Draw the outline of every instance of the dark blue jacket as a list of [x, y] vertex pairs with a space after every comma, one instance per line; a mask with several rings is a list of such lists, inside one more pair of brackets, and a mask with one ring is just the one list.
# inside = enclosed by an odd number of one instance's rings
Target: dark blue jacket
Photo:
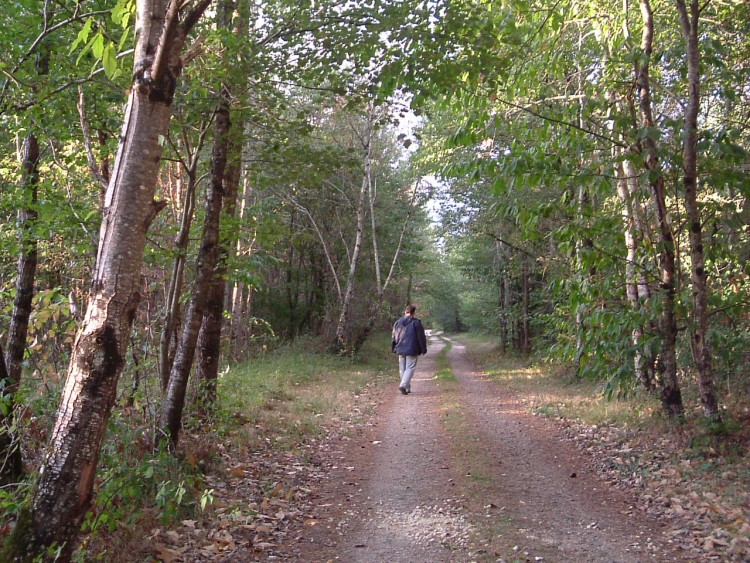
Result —
[[392, 335], [392, 351], [398, 355], [409, 356], [416, 356], [426, 354], [427, 350], [425, 331], [420, 320], [407, 315], [399, 319], [394, 325]]

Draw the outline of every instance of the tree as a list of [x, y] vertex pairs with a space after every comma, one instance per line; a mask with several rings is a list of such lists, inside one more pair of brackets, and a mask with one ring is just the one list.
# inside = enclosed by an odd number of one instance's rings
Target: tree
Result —
[[[192, 286], [191, 295], [168, 383], [161, 414], [161, 426], [168, 439], [170, 447], [174, 448], [177, 444], [182, 424], [182, 417], [189, 377], [195, 355], [196, 346], [219, 256], [219, 229], [223, 203], [224, 189], [224, 176], [226, 167], [230, 124], [230, 115], [227, 92], [220, 96], [214, 120], [215, 126], [211, 163], [211, 182], [206, 196], [205, 215], [200, 249], [196, 266], [196, 275]], [[161, 441], [163, 436], [157, 436], [157, 441]]]
[[31, 560], [52, 548], [57, 549], [61, 560], [69, 560], [91, 498], [98, 457], [122, 368], [138, 301], [139, 278], [148, 227], [163, 205], [153, 199], [163, 140], [166, 134], [177, 80], [182, 70], [181, 53], [188, 34], [211, 1], [202, 0], [187, 13], [181, 13], [179, 3], [162, 0], [144, 1], [137, 3], [137, 30], [135, 54], [135, 70], [116, 160], [107, 190], [96, 264], [85, 317], [76, 339], [60, 407], [48, 450], [30, 501], [5, 545], [3, 559]]
[[709, 300], [703, 238], [703, 219], [698, 204], [698, 120], [701, 99], [700, 80], [699, 26], [700, 6], [696, 0], [691, 0], [688, 7], [684, 0], [676, 1], [681, 26], [686, 45], [688, 99], [685, 108], [683, 140], [683, 182], [685, 193], [685, 204], [689, 225], [688, 230], [691, 255], [691, 278], [693, 289], [694, 328], [691, 332], [691, 347], [696, 367], [702, 405], [706, 416], [720, 420], [711, 360], [708, 317], [709, 313], [708, 304]]
[[665, 189], [665, 176], [659, 163], [658, 148], [653, 134], [650, 133], [656, 125], [653, 115], [651, 91], [650, 64], [653, 48], [654, 27], [653, 14], [649, 0], [641, 0], [640, 4], [643, 23], [640, 48], [641, 56], [637, 58], [634, 67], [635, 74], [634, 81], [637, 92], [641, 122], [640, 126], [646, 134], [638, 136], [640, 141], [635, 145], [637, 151], [644, 155], [643, 160], [649, 175], [649, 181], [660, 241], [659, 240], [660, 256], [659, 263], [661, 272], [660, 281], [661, 311], [659, 322], [660, 340], [659, 365], [661, 369], [661, 398], [666, 412], [674, 416], [681, 416], [683, 412], [682, 396], [677, 376], [676, 344], [678, 327], [675, 316], [676, 282], [675, 245], [673, 230], [669, 212], [667, 207]]
[[0, 346], [0, 486], [5, 486], [17, 482], [23, 471], [21, 452], [14, 414], [15, 403], [13, 394], [10, 390], [15, 382], [9, 376], [6, 366], [2, 346]]

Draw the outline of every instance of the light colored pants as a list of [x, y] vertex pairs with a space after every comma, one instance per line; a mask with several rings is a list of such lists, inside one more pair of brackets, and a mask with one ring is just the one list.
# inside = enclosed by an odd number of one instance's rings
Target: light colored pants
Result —
[[400, 386], [410, 391], [410, 383], [414, 373], [417, 363], [418, 356], [407, 356], [399, 355], [399, 370], [401, 378]]

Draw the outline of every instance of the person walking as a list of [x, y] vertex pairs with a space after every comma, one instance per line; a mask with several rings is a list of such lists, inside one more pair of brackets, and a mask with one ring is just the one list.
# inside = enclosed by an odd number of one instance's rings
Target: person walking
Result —
[[411, 393], [411, 382], [417, 363], [418, 356], [426, 354], [427, 348], [425, 332], [421, 321], [414, 316], [416, 305], [408, 305], [404, 312], [404, 316], [394, 323], [392, 334], [392, 351], [398, 355], [400, 379], [399, 389], [403, 395]]

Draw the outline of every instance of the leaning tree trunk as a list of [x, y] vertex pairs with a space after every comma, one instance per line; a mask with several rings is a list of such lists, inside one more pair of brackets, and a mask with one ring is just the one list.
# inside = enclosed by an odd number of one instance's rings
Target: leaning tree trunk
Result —
[[16, 292], [9, 330], [7, 345], [7, 356], [0, 355], [3, 370], [2, 385], [0, 392], [3, 404], [0, 413], [0, 483], [13, 483], [22, 475], [21, 455], [15, 421], [16, 414], [15, 396], [21, 381], [23, 357], [25, 353], [28, 328], [32, 307], [33, 291], [37, 265], [37, 241], [33, 230], [38, 215], [35, 207], [37, 202], [39, 171], [39, 147], [37, 139], [32, 132], [25, 138], [22, 165], [23, 172], [22, 186], [28, 199], [19, 212], [20, 251], [17, 270]]
[[153, 201], [162, 149], [161, 140], [166, 136], [177, 79], [182, 69], [180, 55], [186, 35], [211, 2], [204, 0], [178, 25], [177, 3], [168, 4], [166, 0], [142, 0], [137, 3], [137, 30], [134, 83], [130, 93], [115, 165], [106, 195], [96, 263], [85, 318], [76, 338], [57, 417], [29, 506], [24, 508], [0, 556], [2, 561], [30, 561], [42, 557], [52, 545], [60, 549], [57, 561], [68, 561], [72, 555], [84, 516], [90, 504], [99, 455], [120, 376], [139, 299], [140, 276], [147, 230], [163, 204]]
[[342, 304], [336, 331], [336, 339], [334, 345], [335, 350], [339, 353], [345, 353], [349, 348], [347, 335], [350, 318], [351, 301], [353, 297], [355, 278], [364, 237], [364, 226], [366, 211], [366, 198], [371, 172], [371, 149], [374, 126], [373, 108], [370, 107], [367, 117], [365, 133], [363, 137], [364, 161], [364, 173], [357, 206], [357, 217], [355, 242], [352, 253], [346, 288], [344, 292]]
[[348, 328], [350, 317], [351, 304], [354, 292], [354, 285], [364, 234], [364, 228], [365, 208], [364, 204], [366, 191], [366, 181], [363, 182], [357, 209], [357, 228], [354, 247], [352, 253], [348, 277], [336, 331], [336, 337], [335, 348], [338, 353], [346, 352], [348, 348], [347, 340]]
[[6, 363], [9, 376], [14, 382], [11, 393], [20, 382], [23, 358], [25, 353], [29, 321], [31, 315], [34, 284], [37, 266], [37, 244], [34, 227], [38, 214], [35, 208], [37, 201], [39, 174], [39, 145], [35, 135], [31, 132], [25, 139], [22, 165], [23, 171], [22, 184], [28, 198], [19, 214], [20, 245], [21, 249], [18, 262], [15, 301], [8, 334]]
[[186, 189], [179, 232], [175, 238], [175, 256], [166, 296], [166, 310], [163, 329], [160, 337], [158, 361], [161, 389], [166, 393], [174, 358], [173, 341], [177, 332], [180, 302], [184, 279], [184, 275], [190, 232], [194, 215], [196, 183], [195, 170], [188, 170], [188, 184]]
[[[166, 395], [162, 408], [160, 424], [171, 449], [175, 448], [178, 442], [190, 372], [193, 364], [198, 336], [205, 312], [211, 282], [217, 266], [219, 249], [220, 218], [222, 210], [224, 173], [226, 168], [228, 133], [230, 125], [229, 108], [226, 99], [222, 99], [216, 111], [215, 122], [215, 133], [211, 163], [211, 180], [206, 197], [206, 210], [202, 236], [202, 241], [197, 261], [196, 275], [191, 292], [191, 298], [185, 315], [185, 319], [170, 376]], [[157, 441], [162, 442], [162, 436], [158, 436]]]
[[162, 392], [166, 393], [175, 353], [176, 341], [178, 341], [180, 307], [190, 234], [195, 211], [198, 167], [200, 162], [206, 134], [210, 128], [208, 120], [201, 129], [199, 139], [194, 147], [185, 146], [185, 151], [189, 156], [186, 163], [179, 173], [185, 173], [187, 177], [187, 184], [184, 191], [182, 215], [179, 230], [174, 243], [175, 256], [166, 296], [166, 311], [163, 329], [160, 337], [158, 362], [160, 381]]
[[417, 194], [418, 184], [413, 187], [409, 207], [402, 226], [398, 243], [392, 259], [390, 268], [385, 280], [382, 280], [380, 264], [380, 256], [376, 226], [377, 226], [375, 207], [376, 196], [371, 176], [371, 169], [367, 168], [368, 174], [367, 178], [371, 221], [371, 234], [373, 245], [373, 259], [375, 264], [377, 293], [375, 302], [371, 307], [367, 321], [353, 338], [353, 349], [355, 353], [359, 351], [371, 333], [380, 314], [386, 291], [394, 275], [403, 246], [403, 242], [413, 213]]
[[[651, 135], [646, 135], [642, 142], [645, 147], [647, 167], [660, 238], [660, 278], [662, 312], [659, 321], [659, 330], [661, 338], [660, 363], [661, 379], [661, 400], [666, 413], [672, 416], [681, 416], [683, 412], [682, 396], [677, 377], [676, 344], [677, 334], [677, 325], [675, 315], [675, 246], [671, 223], [666, 204], [664, 175], [659, 163], [656, 144]], [[636, 85], [640, 102], [641, 124], [643, 128], [654, 128], [654, 122], [651, 103], [649, 64], [653, 46], [653, 15], [649, 0], [641, 0], [640, 5], [644, 24], [641, 47], [644, 57], [635, 67]]]
[[698, 24], [700, 8], [697, 0], [690, 0], [690, 14], [684, 0], [677, 0], [678, 12], [687, 47], [688, 85], [689, 96], [685, 111], [685, 130], [683, 134], [683, 181], [685, 192], [685, 206], [688, 218], [691, 259], [691, 279], [693, 287], [694, 315], [694, 328], [691, 334], [692, 351], [696, 367], [702, 405], [705, 415], [720, 420], [719, 410], [716, 396], [714, 376], [708, 332], [708, 290], [702, 234], [702, 224], [697, 195], [697, 132], [700, 101], [700, 67], [698, 39]]

